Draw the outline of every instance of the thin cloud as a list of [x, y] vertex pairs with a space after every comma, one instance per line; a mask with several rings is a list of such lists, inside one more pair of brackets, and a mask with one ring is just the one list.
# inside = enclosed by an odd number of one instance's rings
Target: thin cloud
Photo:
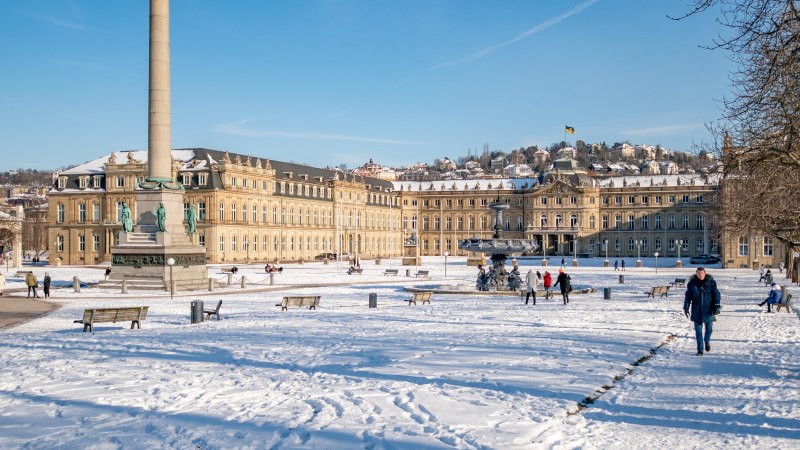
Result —
[[703, 128], [703, 125], [668, 125], [664, 126], [647, 128], [620, 131], [620, 134], [632, 136], [665, 136], [687, 131]]
[[430, 68], [430, 70], [435, 70], [446, 67], [473, 62], [486, 56], [497, 50], [510, 45], [534, 35], [546, 29], [558, 24], [569, 17], [579, 13], [600, 0], [587, 0], [562, 14], [547, 20], [520, 34], [510, 40], [484, 48], [465, 57], [459, 59], [438, 64]]
[[290, 132], [270, 130], [261, 130], [251, 128], [244, 126], [252, 121], [251, 119], [245, 119], [240, 121], [214, 125], [211, 130], [218, 133], [249, 137], [267, 137], [297, 139], [337, 141], [366, 142], [373, 143], [400, 145], [414, 145], [413, 142], [389, 139], [347, 135], [307, 132]]
[[80, 31], [91, 31], [90, 29], [82, 25], [72, 22], [56, 17], [41, 14], [30, 11], [22, 11], [22, 13], [32, 18], [49, 24], [58, 26], [64, 28]]

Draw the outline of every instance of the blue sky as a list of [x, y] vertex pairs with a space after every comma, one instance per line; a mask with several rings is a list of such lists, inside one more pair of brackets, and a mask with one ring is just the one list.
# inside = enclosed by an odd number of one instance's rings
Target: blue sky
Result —
[[[528, 145], [548, 145], [563, 139], [564, 124], [575, 127], [574, 140], [660, 144], [685, 151], [708, 137], [704, 124], [720, 115], [720, 100], [729, 91], [728, 72], [732, 69], [724, 53], [700, 48], [721, 31], [711, 13], [677, 22], [666, 17], [683, 13], [688, 5], [682, 1], [565, 0], [561, 1], [457, 1], [453, 0], [353, 1], [171, 0], [172, 102], [173, 148], [205, 147], [318, 166], [346, 164], [352, 168], [371, 158], [382, 164], [399, 165], [480, 151], [487, 142], [492, 150], [508, 151]], [[147, 120], [149, 0], [0, 0], [0, 170], [27, 167], [49, 169], [85, 162], [114, 150], [147, 149]]]

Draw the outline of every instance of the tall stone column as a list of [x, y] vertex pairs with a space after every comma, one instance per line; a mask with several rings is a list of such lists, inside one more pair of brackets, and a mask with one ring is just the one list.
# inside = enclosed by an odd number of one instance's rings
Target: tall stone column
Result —
[[171, 111], [170, 88], [170, 46], [169, 23], [169, 0], [150, 0], [149, 91], [148, 148], [149, 177], [163, 179], [172, 178], [171, 165]]

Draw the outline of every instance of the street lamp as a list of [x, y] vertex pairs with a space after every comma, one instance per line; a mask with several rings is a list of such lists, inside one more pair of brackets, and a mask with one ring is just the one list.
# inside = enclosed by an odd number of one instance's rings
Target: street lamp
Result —
[[658, 266], [658, 262], [657, 264], [659, 254], [658, 252], [654, 252], [655, 262], [655, 272], [657, 275]]
[[173, 267], [175, 263], [176, 262], [174, 258], [170, 257], [171, 258], [168, 258], [166, 262], [169, 267], [170, 271], [170, 293], [171, 301], [174, 297], [174, 293], [175, 287], [173, 275]]
[[635, 244], [637, 248], [637, 262], [636, 260], [637, 267], [641, 267], [642, 261], [641, 263], [640, 255], [640, 251], [642, 243], [642, 241], [641, 240], [637, 240], [636, 239]]
[[444, 252], [444, 276], [446, 279], [447, 275], [447, 258], [449, 255], [449, 253], [448, 252]]
[[678, 263], [681, 263], [681, 260], [680, 255], [682, 246], [684, 241], [683, 240], [679, 240], [676, 242], [678, 246], [677, 251], [678, 249], [678, 260], [676, 261], [676, 265]]

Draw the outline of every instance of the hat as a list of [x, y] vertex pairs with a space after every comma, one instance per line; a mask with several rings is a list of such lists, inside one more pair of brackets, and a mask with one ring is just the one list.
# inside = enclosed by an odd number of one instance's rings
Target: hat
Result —
[[775, 286], [777, 283], [773, 281], [772, 283], [771, 281], [771, 286]]

